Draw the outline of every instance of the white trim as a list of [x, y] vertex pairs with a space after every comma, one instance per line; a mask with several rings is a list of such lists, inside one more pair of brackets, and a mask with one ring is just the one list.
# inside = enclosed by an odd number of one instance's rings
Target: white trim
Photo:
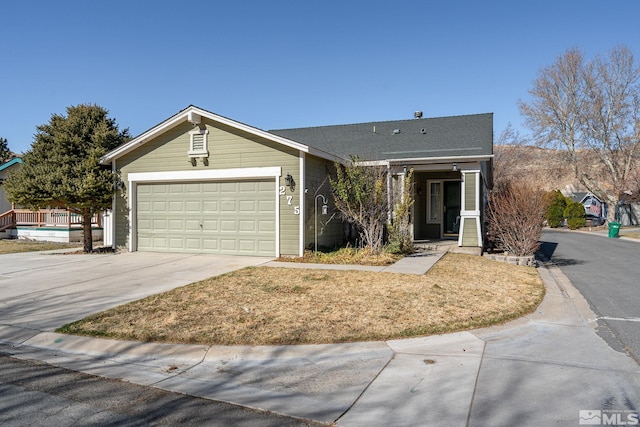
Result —
[[384, 161], [394, 164], [404, 164], [411, 165], [423, 163], [427, 164], [432, 163], [436, 163], [467, 162], [477, 162], [489, 160], [494, 158], [493, 154], [489, 155], [469, 156], [459, 156], [437, 157], [423, 157], [411, 158], [389, 159]]
[[305, 222], [306, 218], [305, 199], [305, 190], [306, 186], [305, 177], [305, 153], [301, 151], [299, 154], [299, 169], [300, 183], [299, 187], [300, 201], [299, 230], [299, 255], [301, 258], [304, 254], [305, 238]]
[[275, 232], [275, 257], [280, 257], [280, 188], [279, 190], [280, 184], [280, 179], [279, 181], [280, 174], [274, 178], [275, 189], [274, 193], [275, 199], [275, 223], [276, 227]]
[[137, 250], [137, 229], [135, 220], [137, 217], [137, 183], [206, 181], [230, 179], [249, 179], [270, 178], [274, 179], [275, 185], [276, 208], [275, 251], [274, 256], [278, 257], [280, 253], [280, 212], [279, 179], [281, 175], [281, 167], [257, 167], [253, 168], [241, 168], [188, 171], [150, 172], [131, 173], [128, 175], [129, 189], [129, 251], [133, 252]]
[[129, 182], [151, 182], [180, 181], [193, 181], [223, 179], [281, 177], [281, 167], [256, 167], [254, 168], [241, 168], [217, 169], [190, 171], [147, 172], [135, 173], [129, 173], [128, 178]]
[[[426, 224], [438, 224], [441, 226], [441, 230], [440, 235], [442, 235], [442, 226], [443, 220], [442, 216], [443, 208], [443, 187], [444, 187], [442, 179], [427, 179], [426, 182]], [[439, 188], [437, 204], [437, 209], [438, 219], [433, 219], [429, 216], [434, 210], [431, 201], [431, 184], [434, 183], [438, 184]]]
[[129, 180], [129, 185], [129, 240], [129, 252], [133, 252], [137, 250], [137, 221], [136, 223], [137, 215], [137, 182]]
[[379, 160], [377, 161], [359, 161], [355, 162], [356, 167], [357, 166], [384, 166], [388, 167], [390, 164], [390, 162], [386, 160]]
[[[116, 250], [116, 235], [115, 231], [116, 227], [116, 202], [118, 194], [119, 189], [117, 185], [113, 194], [112, 203], [111, 214], [109, 218], [111, 222], [110, 232], [111, 244], [112, 249]], [[116, 162], [115, 159], [112, 163], [112, 172], [114, 179], [118, 178], [116, 166]]]

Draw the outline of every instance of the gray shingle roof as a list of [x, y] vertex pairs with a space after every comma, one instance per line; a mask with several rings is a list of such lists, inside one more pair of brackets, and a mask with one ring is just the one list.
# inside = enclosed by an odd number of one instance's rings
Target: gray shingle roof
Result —
[[414, 159], [439, 157], [484, 156], [493, 154], [493, 113], [482, 114], [406, 120], [363, 123], [291, 129], [271, 130], [269, 132], [338, 156], [347, 158], [352, 155], [356, 155], [362, 160]]

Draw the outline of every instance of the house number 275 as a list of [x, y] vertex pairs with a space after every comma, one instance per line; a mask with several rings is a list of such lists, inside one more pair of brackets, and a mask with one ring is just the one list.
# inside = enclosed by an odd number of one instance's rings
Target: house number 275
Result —
[[[287, 204], [287, 205], [291, 206], [292, 205], [293, 197], [292, 195], [287, 195], [289, 196], [286, 196]], [[281, 186], [279, 189], [279, 195], [284, 196], [286, 195], [285, 186]], [[293, 206], [293, 212], [296, 216], [300, 214], [300, 207], [298, 206]]]

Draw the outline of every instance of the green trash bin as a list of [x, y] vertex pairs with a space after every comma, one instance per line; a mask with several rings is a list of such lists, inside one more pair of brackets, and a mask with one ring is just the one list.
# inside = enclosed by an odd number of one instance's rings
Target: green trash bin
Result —
[[618, 222], [609, 222], [609, 226], [608, 237], [611, 238], [616, 238], [618, 237], [621, 224]]

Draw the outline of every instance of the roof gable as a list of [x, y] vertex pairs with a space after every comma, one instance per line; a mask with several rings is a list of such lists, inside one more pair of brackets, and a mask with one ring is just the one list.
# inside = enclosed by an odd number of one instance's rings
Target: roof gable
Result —
[[106, 164], [134, 150], [154, 138], [164, 133], [178, 125], [190, 121], [195, 123], [200, 121], [203, 118], [255, 135], [297, 150], [331, 160], [336, 160], [336, 156], [331, 154], [281, 136], [273, 134], [257, 128], [230, 119], [191, 105], [176, 114], [122, 145], [111, 151], [101, 158], [101, 163]]
[[438, 158], [475, 157], [489, 157], [493, 155], [493, 113], [483, 114], [406, 120], [377, 122], [292, 129], [271, 130], [271, 133], [309, 145], [345, 158], [355, 155], [364, 160], [391, 160]]

